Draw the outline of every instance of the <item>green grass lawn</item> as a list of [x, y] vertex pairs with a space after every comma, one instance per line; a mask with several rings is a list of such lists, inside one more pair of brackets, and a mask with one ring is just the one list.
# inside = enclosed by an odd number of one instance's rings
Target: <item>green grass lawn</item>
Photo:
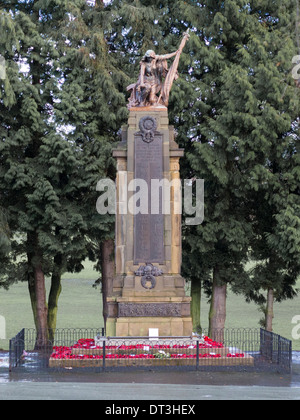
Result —
[[[99, 285], [96, 289], [93, 287], [94, 281], [100, 276], [97, 272], [93, 270], [93, 263], [85, 263], [85, 270], [78, 274], [67, 273], [63, 276], [62, 285], [62, 291], [59, 299], [59, 303], [57, 326], [59, 328], [99, 328], [103, 327], [102, 307], [102, 298]], [[14, 336], [23, 328], [34, 328], [34, 323], [32, 313], [30, 299], [27, 284], [21, 282], [12, 286], [8, 291], [0, 289], [0, 315], [5, 317], [6, 325], [6, 340], [0, 340], [0, 348], [5, 349], [9, 348], [8, 339]], [[47, 295], [50, 288], [50, 279], [46, 280]]]
[[[102, 308], [102, 297], [100, 293], [100, 286], [96, 289], [91, 286], [99, 276], [97, 272], [93, 270], [93, 263], [86, 262], [84, 271], [79, 274], [65, 274], [62, 283], [62, 291], [59, 301], [57, 328], [99, 328], [103, 327]], [[14, 336], [23, 328], [33, 328], [34, 326], [27, 284], [18, 282], [7, 291], [0, 289], [0, 316], [5, 317], [6, 325], [6, 340], [0, 339], [0, 348], [8, 350], [8, 339]], [[226, 328], [258, 328], [260, 319], [262, 315], [254, 303], [247, 304], [242, 296], [238, 296], [229, 291], [227, 302], [227, 313]], [[296, 326], [291, 323], [294, 315], [300, 315], [300, 295], [293, 300], [275, 304], [274, 332], [292, 340], [292, 329]], [[203, 295], [201, 306], [201, 323], [203, 328], [207, 328], [209, 306], [206, 299]], [[300, 340], [293, 340], [293, 350], [300, 350]], [[47, 279], [47, 292], [51, 283]], [[298, 285], [300, 289], [300, 280]]]
[[[259, 322], [263, 315], [258, 309], [258, 306], [253, 303], [247, 303], [242, 295], [236, 295], [229, 290], [227, 298], [227, 305], [226, 328], [259, 328]], [[273, 331], [278, 334], [293, 341], [293, 350], [300, 350], [300, 340], [293, 340], [292, 335], [292, 330], [296, 325], [292, 323], [292, 318], [296, 315], [300, 315], [300, 293], [295, 299], [274, 304], [274, 310]], [[201, 319], [202, 327], [204, 328], [208, 326], [208, 318], [209, 306], [205, 297], [202, 297], [201, 308]], [[298, 283], [298, 287], [300, 290], [300, 280]], [[299, 334], [300, 327], [298, 331]]]

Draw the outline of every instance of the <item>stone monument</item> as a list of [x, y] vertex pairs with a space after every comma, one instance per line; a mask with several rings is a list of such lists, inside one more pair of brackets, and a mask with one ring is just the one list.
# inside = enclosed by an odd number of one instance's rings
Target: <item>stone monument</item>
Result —
[[[140, 64], [140, 75], [137, 82], [127, 88], [131, 93], [128, 106], [130, 111], [128, 124], [122, 128], [122, 140], [113, 155], [117, 162], [116, 230], [115, 249], [116, 274], [113, 280], [112, 290], [107, 299], [108, 303], [107, 336], [148, 336], [149, 328], [157, 328], [160, 336], [186, 336], [192, 334], [192, 321], [190, 313], [190, 299], [185, 292], [185, 281], [181, 274], [181, 208], [180, 169], [179, 160], [185, 152], [177, 146], [174, 137], [174, 128], [168, 124], [168, 100], [173, 81], [178, 77], [177, 69], [180, 56], [189, 35], [185, 33], [179, 48], [175, 53], [164, 55], [157, 55], [151, 50], [147, 51]], [[165, 179], [170, 187], [164, 190], [160, 188], [154, 189], [152, 184], [163, 183]], [[168, 70], [167, 59], [176, 57]], [[146, 190], [139, 197], [138, 192], [146, 185]]]

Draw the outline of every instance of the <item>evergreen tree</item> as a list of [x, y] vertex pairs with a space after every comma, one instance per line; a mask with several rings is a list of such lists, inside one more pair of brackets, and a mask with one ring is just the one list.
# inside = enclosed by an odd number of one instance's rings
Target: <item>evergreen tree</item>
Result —
[[[193, 107], [186, 118], [195, 120], [190, 125], [191, 153], [187, 156], [194, 175], [204, 179], [206, 187], [205, 202], [205, 222], [185, 238], [190, 250], [199, 252], [199, 263], [205, 272], [210, 269], [213, 273], [211, 294], [210, 329], [223, 328], [225, 324], [227, 283], [232, 284], [240, 292], [253, 284], [244, 268], [249, 256], [248, 249], [255, 232], [255, 222], [253, 218], [253, 208], [250, 204], [252, 192], [256, 191], [262, 200], [267, 199], [266, 190], [275, 194], [276, 188], [270, 177], [270, 163], [277, 152], [277, 160], [283, 157], [289, 132], [293, 131], [297, 98], [290, 79], [289, 72], [293, 49], [292, 37], [284, 28], [291, 19], [295, 4], [291, 2], [280, 3], [235, 1], [223, 2], [207, 1], [203, 9], [191, 1], [185, 9], [186, 16], [197, 30], [197, 37], [190, 39], [198, 48], [197, 61], [194, 56], [193, 78], [194, 90], [199, 92], [198, 99], [193, 102]], [[257, 235], [265, 235], [262, 230], [258, 228]], [[264, 248], [271, 259], [271, 249]], [[284, 161], [291, 163], [291, 158]]]
[[[185, 237], [186, 246], [199, 255], [198, 262], [204, 279], [210, 278], [210, 284], [206, 282], [206, 289], [211, 296], [211, 307], [209, 317], [210, 334], [216, 338], [222, 339], [216, 335], [216, 330], [224, 328], [226, 315], [226, 299], [227, 285], [235, 280], [236, 276], [247, 279], [243, 267], [247, 260], [249, 235], [251, 235], [251, 227], [245, 209], [245, 187], [248, 183], [241, 175], [238, 164], [239, 154], [236, 144], [242, 139], [246, 139], [250, 130], [248, 105], [245, 96], [245, 90], [249, 89], [248, 73], [240, 67], [237, 52], [238, 48], [247, 44], [250, 35], [254, 28], [254, 21], [251, 17], [245, 2], [237, 1], [223, 2], [207, 1], [204, 8], [189, 1], [184, 12], [192, 27], [194, 35], [190, 43], [193, 60], [191, 67], [191, 83], [195, 92], [189, 104], [189, 112], [183, 116], [187, 121], [189, 128], [188, 142], [184, 144], [187, 151], [187, 164], [192, 177], [202, 178], [205, 182], [205, 218], [203, 224], [190, 231]], [[239, 120], [234, 122], [234, 111], [237, 107], [239, 111]]]
[[[13, 10], [11, 2], [6, 2], [7, 10], [11, 10], [12, 21], [19, 32], [20, 45], [19, 52], [11, 54], [11, 60], [16, 66], [21, 63], [26, 66], [26, 72], [14, 73], [13, 94], [15, 98], [14, 106], [10, 108], [3, 102], [1, 109], [1, 128], [2, 132], [1, 155], [1, 184], [0, 193], [9, 214], [9, 223], [13, 236], [10, 270], [6, 275], [7, 280], [15, 278], [28, 282], [36, 328], [40, 333], [37, 343], [44, 344], [52, 335], [56, 325], [57, 304], [61, 289], [61, 274], [66, 271], [81, 271], [84, 258], [102, 261], [100, 251], [113, 235], [113, 218], [109, 215], [101, 217], [96, 212], [97, 191], [96, 186], [100, 178], [114, 175], [114, 163], [111, 156], [112, 142], [116, 140], [116, 133], [127, 114], [124, 97], [118, 88], [124, 74], [115, 68], [110, 60], [102, 26], [107, 15], [102, 2], [97, 2], [95, 7], [82, 0], [62, 3], [58, 1], [40, 1], [36, 2], [18, 2]], [[51, 285], [48, 301], [45, 292], [45, 275], [51, 276]], [[9, 73], [8, 83], [13, 79]]]
[[[0, 80], [0, 107], [3, 103], [7, 108], [13, 105], [15, 101], [13, 90], [10, 83], [10, 79], [16, 75], [17, 71], [17, 66], [10, 60], [10, 56], [16, 51], [19, 45], [18, 42], [18, 35], [13, 21], [10, 15], [3, 10], [0, 10], [0, 27], [3, 31], [0, 41], [0, 57], [4, 60], [5, 70], [5, 78]], [[9, 261], [9, 254], [11, 250], [11, 234], [7, 219], [7, 210], [1, 205], [2, 201], [2, 197], [0, 193], [0, 273], [3, 275], [0, 278], [0, 287], [8, 287], [9, 283], [6, 276], [3, 274], [7, 272]], [[0, 157], [2, 152], [1, 145], [0, 146]]]
[[[283, 4], [259, 6], [258, 11], [267, 33], [264, 38], [264, 48], [260, 49], [260, 67], [256, 66], [258, 75], [255, 86], [260, 105], [261, 119], [261, 128], [265, 123], [264, 134], [269, 143], [268, 153], [265, 165], [265, 173], [256, 174], [261, 183], [259, 189], [253, 193], [252, 204], [255, 235], [252, 243], [253, 257], [258, 263], [251, 272], [251, 289], [246, 295], [259, 303], [267, 303], [264, 309], [265, 317], [263, 324], [268, 330], [272, 330], [273, 308], [274, 300], [279, 301], [294, 297], [296, 293], [294, 286], [300, 272], [299, 213], [299, 163], [298, 159], [299, 137], [299, 93], [290, 79], [290, 63], [296, 50], [296, 45], [293, 33], [295, 22], [296, 10], [294, 2], [287, 2]], [[267, 291], [267, 299], [262, 293]], [[263, 70], [261, 63], [266, 63]], [[274, 64], [267, 67], [267, 63]]]
[[96, 262], [96, 266], [101, 275], [103, 298], [104, 322], [106, 318], [106, 294], [112, 284], [112, 278], [114, 274], [113, 246], [114, 230], [114, 215], [99, 215], [96, 211], [96, 204], [99, 193], [95, 190], [99, 180], [103, 178], [115, 179], [115, 163], [112, 157], [112, 148], [119, 139], [118, 133], [122, 125], [127, 119], [128, 113], [124, 95], [122, 91], [128, 80], [120, 64], [110, 50], [108, 41], [112, 18], [111, 14], [104, 6], [102, 2], [96, 2], [95, 6], [87, 7], [84, 1], [80, 1], [72, 10], [72, 25], [64, 21], [60, 29], [61, 35], [58, 46], [61, 50], [61, 57], [60, 63], [64, 81], [55, 106], [56, 113], [56, 125], [63, 127], [70, 126], [67, 140], [75, 144], [83, 162], [77, 172], [78, 180], [77, 187], [80, 191], [81, 213], [87, 224], [87, 234], [88, 240], [86, 247], [90, 259]]
[[[49, 31], [58, 14], [65, 11], [58, 8], [59, 4], [52, 2], [52, 8], [44, 9], [44, 2], [18, 2], [13, 9], [10, 1], [6, 3], [20, 36], [19, 51], [10, 53], [7, 62], [26, 66], [19, 74], [8, 71], [8, 80], [5, 87], [6, 96], [9, 88], [13, 90], [14, 102], [9, 108], [3, 99], [1, 106], [1, 194], [3, 205], [8, 210], [8, 220], [13, 234], [12, 247], [12, 262], [18, 258], [20, 262], [9, 265], [10, 270], [6, 274], [6, 280], [17, 278], [28, 282], [35, 323], [38, 331], [37, 344], [45, 344], [49, 338], [46, 330], [55, 328], [58, 295], [61, 289], [60, 276], [63, 271], [81, 268], [80, 262], [87, 257], [86, 243], [87, 222], [83, 218], [80, 204], [82, 196], [78, 182], [77, 172], [84, 163], [75, 145], [65, 140], [56, 130], [54, 112], [62, 74], [57, 60], [59, 56], [54, 40]], [[53, 276], [48, 303], [45, 288], [45, 275]]]
[[[38, 28], [40, 24], [38, 10], [34, 9], [33, 2], [21, 3], [12, 5], [10, 1], [2, 6], [9, 12], [20, 35], [20, 47], [18, 52], [7, 52], [8, 60], [13, 61], [15, 65], [22, 64], [27, 66], [28, 75], [8, 72], [8, 84], [13, 91], [14, 98], [13, 105], [9, 106], [3, 100], [1, 106], [1, 197], [9, 213], [9, 223], [14, 236], [12, 244], [15, 257], [22, 255], [27, 255], [27, 261], [23, 260], [24, 276], [27, 276], [37, 328], [42, 331], [47, 328], [47, 311], [45, 295], [45, 271], [42, 260], [43, 256], [41, 242], [43, 220], [42, 219], [47, 203], [54, 203], [56, 199], [43, 175], [44, 169], [39, 162], [38, 157], [43, 138], [47, 131], [47, 119], [50, 94], [50, 78], [48, 61], [52, 51], [55, 57], [55, 50], [39, 33]], [[43, 343], [47, 337], [41, 336], [37, 338]], [[7, 93], [7, 83], [4, 87]], [[21, 236], [16, 238], [18, 232]]]

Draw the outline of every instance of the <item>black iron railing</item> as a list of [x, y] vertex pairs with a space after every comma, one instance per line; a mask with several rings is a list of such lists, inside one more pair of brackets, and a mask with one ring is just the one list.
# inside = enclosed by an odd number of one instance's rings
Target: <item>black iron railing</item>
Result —
[[291, 341], [272, 332], [261, 329], [260, 332], [260, 340], [261, 344], [260, 349], [261, 356], [274, 365], [277, 365], [283, 368], [284, 370], [289, 371], [291, 370], [292, 358], [292, 343]]
[[21, 364], [22, 358], [24, 354], [25, 346], [25, 329], [22, 329], [18, 334], [9, 341], [9, 369], [10, 371]]
[[69, 328], [65, 329], [57, 329], [50, 335], [53, 339], [37, 344], [37, 332], [32, 329], [24, 329], [10, 341], [10, 370], [30, 362], [32, 367], [58, 369], [73, 368], [106, 370], [138, 368], [147, 369], [161, 369], [208, 370], [272, 370], [289, 373], [291, 369], [292, 357], [292, 346], [291, 341], [262, 329], [226, 329], [213, 332], [214, 340], [208, 338], [205, 331], [199, 337], [160, 337], [156, 339], [145, 337], [105, 337], [103, 328], [96, 329], [86, 328], [77, 329]]

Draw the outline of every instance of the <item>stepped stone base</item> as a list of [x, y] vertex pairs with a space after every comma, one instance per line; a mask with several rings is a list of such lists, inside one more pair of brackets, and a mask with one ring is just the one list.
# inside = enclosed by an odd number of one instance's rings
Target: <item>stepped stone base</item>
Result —
[[168, 317], [143, 317], [139, 318], [133, 317], [123, 317], [116, 320], [116, 336], [147, 336], [150, 328], [158, 328], [159, 332], [159, 336], [185, 336], [189, 334], [192, 328], [192, 319], [189, 317], [184, 318]]
[[159, 336], [190, 336], [192, 331], [192, 319], [190, 315], [190, 297], [166, 296], [153, 295], [148, 294], [149, 297], [145, 296], [140, 296], [122, 297], [114, 299], [109, 299], [109, 304], [111, 311], [116, 316], [108, 318], [106, 328], [106, 335], [112, 337], [116, 337], [148, 336], [150, 328], [157, 328], [159, 332]]
[[[171, 366], [183, 366], [196, 367], [196, 359], [179, 359], [173, 358], [175, 359], [105, 359], [105, 367], [148, 367]], [[252, 357], [246, 354], [244, 358], [229, 358], [225, 356], [217, 358], [199, 358], [199, 366], [217, 366], [230, 367], [247, 366], [249, 367], [254, 366], [254, 361]], [[80, 368], [103, 367], [103, 359], [85, 359], [81, 360], [67, 359], [50, 359], [49, 364], [49, 368]]]

